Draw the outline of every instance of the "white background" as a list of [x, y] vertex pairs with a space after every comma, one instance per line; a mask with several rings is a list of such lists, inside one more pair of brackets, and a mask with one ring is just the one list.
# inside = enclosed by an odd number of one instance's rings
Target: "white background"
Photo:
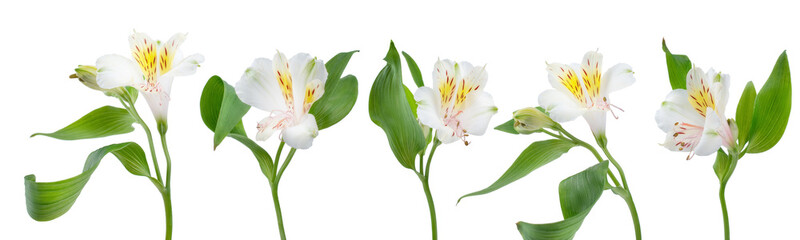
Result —
[[[2, 166], [0, 170], [0, 239], [159, 239], [163, 237], [163, 207], [160, 195], [148, 180], [129, 174], [114, 157], [106, 157], [68, 214], [49, 222], [37, 222], [28, 217], [25, 207], [23, 176], [34, 173], [40, 181], [57, 181], [79, 174], [88, 153], [107, 144], [133, 140], [146, 147], [145, 136], [141, 128], [131, 134], [91, 140], [62, 141], [44, 137], [28, 138], [32, 133], [55, 131], [100, 106], [119, 103], [67, 77], [78, 64], [94, 64], [97, 57], [114, 52], [129, 57], [127, 38], [134, 28], [164, 41], [176, 32], [190, 32], [182, 52], [205, 54], [206, 61], [195, 75], [177, 78], [173, 85], [168, 137], [173, 160], [174, 239], [277, 239], [278, 235], [269, 187], [250, 151], [230, 138], [212, 152], [212, 135], [199, 116], [199, 97], [206, 80], [215, 73], [233, 85], [255, 57], [272, 57], [277, 48], [290, 56], [303, 51], [327, 60], [339, 52], [358, 49], [344, 73], [358, 76], [360, 96], [352, 112], [340, 123], [321, 132], [309, 150], [297, 152], [282, 181], [280, 194], [288, 238], [292, 239], [430, 239], [427, 203], [417, 177], [393, 158], [382, 130], [369, 121], [367, 107], [368, 91], [383, 62], [390, 40], [417, 60], [427, 84], [437, 57], [488, 65], [488, 88], [500, 110], [489, 127], [505, 122], [515, 109], [537, 105], [537, 95], [548, 87], [544, 62], [578, 62], [586, 51], [598, 49], [605, 55], [604, 68], [623, 61], [634, 68], [637, 83], [614, 94], [613, 103], [625, 109], [619, 120], [608, 119], [609, 148], [625, 169], [641, 219], [645, 239], [722, 239], [722, 224], [718, 196], [718, 181], [712, 169], [713, 156], [685, 160], [686, 153], [672, 153], [657, 144], [665, 137], [656, 126], [653, 115], [670, 89], [661, 39], [665, 37], [672, 52], [688, 54], [697, 66], [717, 69], [732, 75], [729, 117], [733, 117], [740, 93], [748, 80], [761, 88], [781, 51], [787, 50], [792, 69], [799, 72], [800, 33], [796, 6], [760, 1], [751, 4], [631, 1], [614, 3], [586, 2], [521, 3], [492, 1], [439, 3], [405, 1], [244, 3], [226, 0], [210, 6], [194, 2], [137, 1], [128, 3], [55, 1], [49, 3], [14, 1], [0, 6], [2, 82]], [[515, 136], [492, 130], [483, 136], [470, 137], [471, 146], [455, 143], [438, 148], [430, 179], [436, 203], [441, 239], [520, 239], [514, 223], [518, 221], [541, 223], [561, 220], [557, 190], [559, 181], [597, 162], [586, 149], [575, 148], [560, 159], [491, 194], [469, 198], [456, 207], [456, 198], [489, 185], [507, 169], [522, 149], [544, 136]], [[739, 164], [728, 186], [727, 196], [734, 239], [793, 239], [800, 224], [796, 172], [800, 164], [792, 149], [800, 144], [797, 96], [784, 139], [767, 153], [747, 155]], [[575, 239], [633, 239], [633, 227], [624, 200], [606, 191], [579, 231]], [[581, 139], [591, 140], [590, 130], [582, 119], [564, 125]], [[266, 113], [253, 109], [243, 120], [250, 134]], [[156, 127], [144, 101], [136, 105], [152, 127]], [[261, 143], [274, 155], [277, 139]], [[405, 69], [405, 83], [413, 88], [412, 80]]]

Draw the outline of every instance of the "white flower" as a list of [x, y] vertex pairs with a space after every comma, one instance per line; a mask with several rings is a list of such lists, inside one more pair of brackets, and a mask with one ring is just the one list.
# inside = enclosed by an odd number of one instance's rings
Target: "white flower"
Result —
[[242, 101], [252, 106], [270, 113], [270, 115], [259, 122], [257, 126], [258, 132], [255, 140], [263, 141], [267, 139], [276, 131], [280, 131], [280, 138], [290, 146], [299, 149], [306, 149], [311, 147], [313, 140], [318, 134], [318, 128], [314, 116], [308, 113], [313, 103], [323, 95], [325, 83], [328, 75], [323, 61], [302, 52], [287, 60], [284, 54], [278, 52], [273, 57], [274, 61], [264, 58], [257, 58], [245, 72], [235, 87], [237, 94]]
[[175, 76], [182, 76], [194, 74], [198, 66], [205, 60], [201, 54], [193, 54], [183, 59], [178, 49], [185, 39], [186, 33], [175, 34], [165, 43], [155, 42], [147, 34], [135, 32], [128, 38], [134, 61], [116, 54], [105, 55], [99, 58], [96, 63], [97, 69], [97, 83], [101, 88], [108, 89], [125, 86], [131, 86], [140, 90], [148, 103], [157, 121], [165, 121], [167, 117], [167, 112], [172, 81]]
[[[551, 85], [554, 89], [550, 89], [541, 93], [538, 98], [539, 104], [549, 112], [552, 119], [557, 122], [564, 122], [571, 121], [582, 115], [586, 120], [595, 137], [603, 137], [605, 133], [606, 112], [611, 110], [611, 106], [620, 109], [610, 103], [609, 93], [613, 92], [632, 85], [635, 81], [631, 67], [627, 64], [621, 63], [615, 65], [601, 75], [602, 61], [602, 54], [596, 51], [590, 51], [585, 54], [581, 65], [575, 64], [569, 66], [558, 63], [547, 64], [548, 78]], [[580, 78], [576, 72], [580, 74]]]
[[437, 138], [444, 143], [450, 143], [460, 139], [467, 145], [466, 137], [470, 135], [480, 135], [484, 134], [490, 119], [497, 111], [490, 94], [483, 91], [487, 82], [488, 76], [484, 66], [475, 68], [468, 62], [455, 63], [447, 60], [438, 60], [435, 64], [433, 74], [433, 84], [437, 90], [427, 87], [421, 87], [417, 89], [414, 95], [418, 105], [417, 112], [419, 120], [422, 124], [435, 129]]
[[699, 67], [693, 67], [687, 75], [686, 82], [687, 89], [676, 89], [670, 92], [656, 114], [655, 118], [658, 125], [667, 135], [663, 146], [670, 150], [675, 151], [689, 152], [688, 160], [695, 154], [702, 156], [713, 154], [722, 146], [729, 148], [734, 147], [735, 139], [724, 113], [729, 93], [729, 75], [715, 72], [712, 68], [706, 75]]

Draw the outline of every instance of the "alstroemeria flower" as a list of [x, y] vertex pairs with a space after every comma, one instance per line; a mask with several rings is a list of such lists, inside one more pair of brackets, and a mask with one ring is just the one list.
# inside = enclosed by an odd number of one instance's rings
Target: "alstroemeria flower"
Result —
[[467, 145], [466, 137], [470, 135], [480, 135], [484, 134], [490, 119], [497, 111], [491, 95], [484, 91], [488, 77], [485, 66], [475, 68], [468, 62], [455, 63], [447, 60], [438, 60], [435, 64], [433, 74], [433, 84], [437, 90], [427, 87], [421, 87], [415, 91], [414, 97], [418, 104], [417, 112], [419, 120], [422, 124], [435, 129], [437, 138], [444, 143], [450, 143], [460, 139]]
[[251, 66], [245, 72], [235, 87], [238, 96], [245, 103], [262, 110], [269, 112], [269, 116], [260, 121], [257, 126], [256, 140], [263, 141], [267, 139], [276, 131], [280, 131], [280, 138], [290, 146], [299, 149], [306, 149], [311, 147], [313, 140], [318, 134], [318, 129], [314, 115], [308, 113], [313, 103], [323, 95], [325, 83], [328, 75], [323, 61], [302, 52], [287, 60], [284, 54], [277, 52], [272, 60], [264, 58], [255, 59]]
[[615, 118], [617, 117], [613, 112], [611, 107], [619, 108], [610, 103], [609, 94], [633, 84], [635, 79], [630, 65], [623, 63], [616, 64], [601, 75], [603, 55], [596, 51], [590, 51], [585, 54], [580, 65], [574, 64], [570, 66], [558, 63], [547, 64], [548, 78], [551, 85], [554, 89], [550, 89], [541, 93], [538, 98], [539, 104], [549, 112], [552, 119], [557, 122], [564, 122], [571, 121], [579, 116], [583, 116], [589, 125], [596, 138], [605, 136], [606, 112], [611, 111]]
[[735, 143], [735, 139], [724, 113], [729, 93], [729, 75], [718, 73], [711, 69], [706, 75], [701, 68], [695, 67], [688, 72], [686, 79], [686, 89], [676, 89], [670, 92], [656, 114], [655, 118], [658, 125], [667, 135], [663, 146], [672, 151], [689, 152], [688, 161], [694, 154], [703, 156], [715, 153], [722, 145], [730, 149]]
[[102, 56], [97, 61], [97, 83], [101, 88], [110, 89], [125, 86], [130, 86], [136, 88], [142, 93], [149, 105], [153, 114], [158, 121], [166, 121], [172, 81], [174, 77], [194, 74], [198, 66], [205, 60], [201, 54], [193, 54], [183, 59], [178, 49], [185, 39], [186, 33], [174, 34], [165, 44], [152, 40], [147, 34], [135, 32], [129, 37], [129, 43], [134, 61], [116, 54]]

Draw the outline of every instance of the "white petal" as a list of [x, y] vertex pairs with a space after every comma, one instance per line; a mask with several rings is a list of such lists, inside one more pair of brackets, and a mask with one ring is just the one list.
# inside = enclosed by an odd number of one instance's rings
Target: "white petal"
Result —
[[307, 149], [311, 147], [313, 140], [318, 134], [318, 129], [314, 115], [308, 114], [301, 119], [299, 123], [283, 130], [282, 135], [283, 141], [285, 141], [287, 145], [297, 149]]
[[473, 92], [468, 95], [466, 106], [461, 114], [458, 118], [463, 128], [471, 135], [483, 135], [487, 128], [490, 120], [493, 115], [497, 113], [497, 109], [490, 94], [486, 92], [481, 91], [479, 92]]
[[276, 78], [273, 71], [273, 65], [271, 60], [264, 58], [258, 58], [253, 61], [251, 66], [247, 69], [235, 86], [236, 92], [241, 101], [247, 104], [262, 110], [270, 112], [275, 111], [286, 111], [288, 110]]
[[602, 100], [601, 93], [602, 81], [601, 77], [602, 61], [603, 57], [602, 54], [596, 51], [590, 51], [585, 54], [581, 63], [577, 68], [580, 69], [580, 74], [582, 81], [583, 85], [587, 92], [588, 97], [596, 102], [598, 100]]
[[270, 137], [277, 131], [283, 129], [280, 127], [278, 127], [279, 124], [287, 120], [286, 116], [282, 114], [277, 115], [273, 115], [265, 118], [260, 121], [257, 126], [258, 132], [257, 130], [256, 139], [258, 141], [266, 141]]
[[574, 98], [554, 89], [550, 89], [541, 93], [538, 98], [539, 105], [549, 112], [552, 119], [557, 122], [564, 122], [571, 121], [584, 113], [585, 109], [576, 102]]
[[175, 60], [180, 60], [181, 58], [175, 58], [180, 55], [178, 54], [180, 45], [185, 41], [187, 33], [176, 33], [166, 42], [159, 44], [158, 49], [158, 72], [162, 75], [170, 71], [177, 66], [173, 64]]
[[172, 69], [165, 73], [163, 75], [181, 76], [185, 76], [195, 74], [196, 70], [204, 60], [204, 56], [200, 54], [193, 54], [181, 60], [177, 64], [173, 65]]
[[707, 77], [702, 68], [698, 67], [694, 67], [687, 73], [686, 82], [686, 90], [689, 92], [693, 92], [700, 91], [705, 88], [708, 88], [710, 84], [709, 81], [711, 79], [704, 79]]
[[[464, 88], [469, 89], [470, 92], [475, 91], [482, 91], [486, 86], [488, 78], [488, 73], [486, 70], [486, 66], [473, 67], [470, 63], [466, 62], [460, 62], [459, 65], [461, 70], [464, 77], [463, 80]], [[460, 85], [457, 89], [461, 89]]]
[[575, 67], [580, 67], [578, 66], [570, 66], [558, 63], [547, 64], [546, 70], [548, 71], [548, 80], [552, 87], [566, 96], [577, 105], [586, 105], [587, 99], [585, 88], [576, 73], [577, 71]]
[[697, 146], [694, 150], [696, 155], [705, 156], [715, 153], [722, 145], [722, 138], [719, 133], [719, 129], [722, 127], [721, 120], [717, 114], [714, 114], [713, 109], [709, 108], [707, 110], [707, 116], [704, 127], [702, 136]]
[[[151, 110], [153, 115], [157, 121], [166, 120], [168, 111], [169, 101], [170, 99], [168, 93], [163, 91], [152, 92], [150, 91], [141, 91], [142, 95], [145, 99], [149, 106]], [[167, 80], [171, 83], [171, 78]]]
[[443, 115], [441, 111], [441, 100], [434, 90], [428, 87], [420, 87], [415, 92], [414, 97], [417, 104], [417, 116], [421, 124], [436, 129], [444, 128]]
[[435, 63], [433, 73], [432, 71], [433, 83], [432, 88], [436, 90], [437, 96], [441, 97], [440, 104], [444, 108], [448, 108], [455, 102], [454, 100], [456, 92], [456, 76], [461, 74], [455, 70], [454, 62], [448, 59], [443, 60], [439, 60]]
[[[290, 59], [288, 63], [292, 77], [292, 84], [295, 107], [295, 109], [304, 109], [305, 101], [305, 94], [310, 82], [318, 81], [319, 85], [324, 87], [325, 82], [327, 79], [327, 72], [324, 64], [322, 60], [312, 57], [308, 54], [304, 53], [298, 53]], [[305, 112], [299, 111], [295, 113], [302, 114]]]
[[712, 68], [709, 71], [709, 79], [713, 79], [711, 85], [711, 92], [715, 98], [714, 100], [716, 101], [715, 107], [718, 113], [723, 116], [725, 115], [725, 109], [729, 98], [730, 78], [729, 74], [723, 74], [715, 72]]
[[97, 71], [97, 84], [102, 88], [109, 89], [124, 86], [136, 86], [144, 82], [140, 68], [132, 61], [119, 55], [113, 54], [109, 55], [106, 55], [99, 58], [96, 63]]
[[660, 109], [656, 112], [655, 119], [660, 129], [665, 132], [668, 132], [672, 130], [676, 122], [682, 122], [694, 125], [701, 126], [705, 121], [702, 115], [701, 115], [694, 110], [688, 99], [688, 92], [684, 89], [677, 89], [670, 92], [662, 103]]
[[601, 95], [605, 97], [610, 93], [630, 86], [635, 82], [632, 69], [628, 64], [620, 63], [613, 66], [609, 69], [605, 73], [602, 78], [601, 89]]
[[436, 137], [444, 144], [446, 144], [454, 142], [460, 139], [455, 135], [455, 134], [453, 129], [449, 127], [443, 127], [441, 128], [437, 128], [436, 131]]
[[584, 112], [583, 116], [589, 125], [592, 132], [594, 136], [599, 136], [605, 134], [606, 122], [606, 111], [602, 110], [592, 109], [593, 110], [588, 110]]

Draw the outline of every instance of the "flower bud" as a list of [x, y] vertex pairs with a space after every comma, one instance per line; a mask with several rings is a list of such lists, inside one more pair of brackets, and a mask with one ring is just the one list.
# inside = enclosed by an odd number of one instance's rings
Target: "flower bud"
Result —
[[109, 96], [119, 96], [125, 94], [125, 90], [121, 87], [116, 88], [112, 89], [106, 89], [102, 88], [98, 85], [96, 80], [97, 74], [97, 69], [95, 66], [87, 65], [80, 65], [75, 69], [75, 73], [69, 76], [71, 78], [76, 78], [83, 84], [87, 87], [94, 90], [100, 91], [104, 93]]
[[553, 127], [554, 123], [552, 119], [544, 113], [536, 108], [529, 107], [518, 110], [513, 113], [514, 125], [514, 129], [521, 134], [529, 134], [534, 132], [543, 128], [548, 128]]

